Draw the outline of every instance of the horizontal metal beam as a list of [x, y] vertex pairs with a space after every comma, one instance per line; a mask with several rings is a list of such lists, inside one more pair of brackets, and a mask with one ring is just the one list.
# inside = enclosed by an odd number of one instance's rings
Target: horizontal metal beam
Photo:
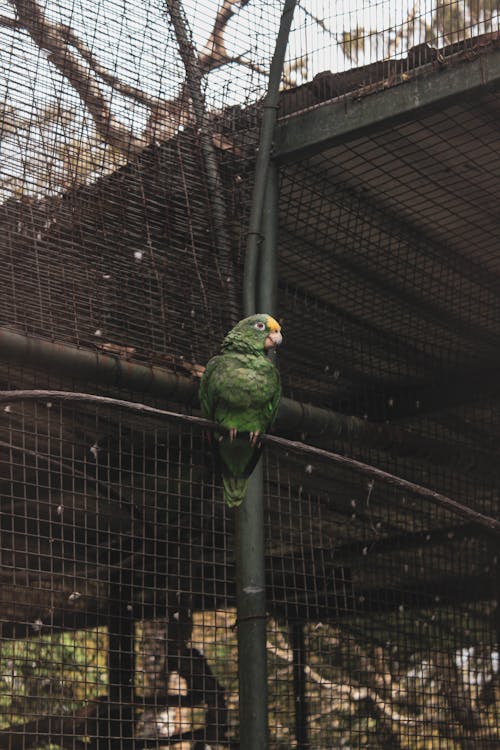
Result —
[[[197, 405], [198, 382], [161, 367], [131, 362], [118, 357], [82, 348], [41, 339], [0, 328], [0, 360], [34, 370], [41, 370], [80, 381], [85, 381], [99, 386], [121, 388], [141, 394], [145, 393], [171, 402]], [[360, 429], [366, 430], [366, 421], [355, 417], [350, 417], [307, 404], [283, 398], [280, 405], [277, 422], [278, 429], [313, 434], [327, 434], [330, 438], [351, 437]]]
[[0, 328], [0, 359], [8, 362], [35, 370], [42, 370], [81, 381], [91, 382], [97, 385], [123, 388], [138, 393], [144, 393], [181, 403], [190, 403], [197, 400], [198, 383], [159, 366], [137, 364], [116, 356], [101, 353], [95, 350], [68, 345], [22, 334], [6, 329]]
[[363, 89], [317, 106], [304, 112], [293, 114], [278, 122], [275, 134], [274, 158], [280, 161], [298, 160], [324, 150], [337, 143], [387, 125], [390, 122], [411, 118], [419, 110], [473, 93], [487, 86], [494, 90], [500, 86], [500, 50], [489, 48], [470, 61], [462, 54], [439, 63], [435, 62], [406, 73], [409, 78], [389, 88], [375, 91], [371, 88], [364, 94]]
[[[27, 336], [0, 328], [0, 360], [36, 370], [43, 370], [76, 380], [89, 382], [96, 386], [118, 387], [141, 394], [148, 394], [169, 402], [196, 406], [197, 402], [198, 382], [159, 367], [130, 362], [114, 356]], [[495, 451], [471, 452], [468, 446], [451, 445], [446, 442], [423, 437], [413, 432], [391, 424], [373, 423], [359, 417], [347, 415], [287, 398], [281, 398], [275, 430], [288, 435], [306, 434], [310, 437], [324, 437], [329, 442], [341, 439], [353, 441], [378, 448], [394, 455], [419, 459], [432, 464], [452, 466], [458, 471], [475, 471], [486, 477], [499, 477], [500, 469]], [[146, 413], [156, 411], [143, 405], [142, 410]]]

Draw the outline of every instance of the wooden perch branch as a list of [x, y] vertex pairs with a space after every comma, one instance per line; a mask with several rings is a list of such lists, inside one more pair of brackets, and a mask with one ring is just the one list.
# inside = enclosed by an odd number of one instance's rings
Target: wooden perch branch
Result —
[[[424, 498], [432, 503], [470, 521], [496, 537], [500, 536], [500, 521], [477, 511], [442, 494], [352, 458], [307, 444], [264, 433], [259, 439], [265, 444], [277, 445], [287, 450], [306, 455], [312, 455], [338, 465], [343, 466], [385, 483]], [[201, 417], [164, 410], [138, 403], [93, 394], [52, 390], [31, 390], [22, 390], [0, 391], [0, 403], [35, 400], [54, 399], [63, 402], [85, 402], [115, 408], [122, 408], [140, 414], [210, 430], [216, 429], [220, 431], [224, 429], [220, 425]]]

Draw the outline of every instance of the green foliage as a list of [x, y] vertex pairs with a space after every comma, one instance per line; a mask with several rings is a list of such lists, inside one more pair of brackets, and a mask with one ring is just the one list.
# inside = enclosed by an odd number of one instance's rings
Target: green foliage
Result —
[[343, 53], [349, 60], [355, 64], [357, 64], [361, 56], [364, 54], [365, 50], [366, 40], [368, 35], [364, 27], [359, 25], [352, 29], [343, 31], [341, 37], [341, 45]]
[[2, 641], [0, 652], [0, 729], [26, 721], [27, 716], [31, 717], [51, 714], [60, 715], [69, 713], [86, 701], [106, 692], [106, 659], [107, 637], [102, 631], [91, 630], [43, 635], [23, 640]]
[[[419, 613], [401, 612], [360, 617], [339, 624], [309, 623], [304, 625], [306, 652], [306, 691], [310, 745], [320, 750], [332, 747], [376, 749], [395, 747], [405, 750], [459, 750], [465, 740], [487, 737], [493, 748], [500, 740], [500, 680], [492, 665], [495, 638], [484, 602], [462, 611], [458, 622], [456, 610], [446, 608]], [[69, 714], [90, 700], [106, 693], [107, 638], [105, 629], [44, 635], [17, 641], [2, 641], [0, 656], [0, 730], [40, 716]], [[236, 611], [194, 612], [191, 645], [204, 653], [219, 684], [224, 688], [229, 715], [229, 736], [237, 737], [238, 689]], [[269, 709], [271, 748], [279, 750], [294, 746], [295, 697], [293, 690], [293, 654], [288, 626], [270, 618], [268, 627]], [[137, 624], [137, 694], [145, 696], [148, 650], [141, 654], [140, 644], [146, 624]], [[173, 724], [202, 726], [204, 708], [171, 710]], [[158, 633], [150, 628], [149, 637], [159, 638], [158, 654], [162, 654], [164, 623], [158, 620]], [[477, 726], [472, 731], [462, 718], [472, 715]], [[470, 634], [482, 637], [474, 642]]]

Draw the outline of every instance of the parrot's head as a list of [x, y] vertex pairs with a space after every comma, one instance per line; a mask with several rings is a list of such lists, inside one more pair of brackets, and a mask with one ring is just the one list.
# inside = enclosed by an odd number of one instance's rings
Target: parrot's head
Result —
[[223, 342], [222, 351], [229, 350], [246, 352], [250, 351], [255, 352], [266, 353], [270, 350], [274, 349], [282, 343], [281, 325], [271, 316], [264, 313], [249, 316], [238, 322], [236, 326], [228, 333]]

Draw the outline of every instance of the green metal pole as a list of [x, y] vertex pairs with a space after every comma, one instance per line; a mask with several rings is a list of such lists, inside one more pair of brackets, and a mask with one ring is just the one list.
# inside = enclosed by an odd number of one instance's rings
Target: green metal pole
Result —
[[239, 750], [268, 750], [266, 626], [267, 622], [265, 588], [265, 572], [263, 478], [263, 465], [261, 459], [249, 479], [246, 498], [236, 512], [235, 525], [235, 554], [238, 654], [239, 696]]
[[[246, 498], [237, 512], [235, 549], [238, 637], [240, 724], [240, 750], [266, 750], [268, 739], [267, 702], [267, 674], [266, 629], [267, 621], [265, 587], [265, 567], [264, 502], [263, 489], [264, 485], [263, 464], [260, 459], [249, 481]], [[265, 194], [265, 205], [262, 217], [262, 231], [263, 241], [261, 251], [260, 276], [257, 293], [259, 309], [274, 315], [276, 310], [277, 282], [276, 250], [278, 190], [277, 169], [271, 164]]]
[[[264, 478], [262, 461], [259, 461], [249, 481], [245, 501], [236, 512], [235, 558], [236, 568], [236, 604], [238, 624], [238, 649], [240, 750], [264, 750], [268, 747], [266, 627], [267, 623], [264, 554]], [[245, 314], [250, 315], [258, 311], [275, 315], [277, 290], [276, 255], [278, 180], [276, 167], [270, 164], [270, 159], [283, 65], [296, 0], [286, 0], [283, 12], [270, 73], [268, 91], [265, 102], [252, 198], [243, 287], [243, 303]]]
[[95, 386], [123, 388], [136, 393], [143, 393], [181, 403], [192, 404], [197, 402], [198, 382], [161, 367], [153, 365], [144, 365], [94, 350], [87, 347], [83, 348], [26, 335], [0, 327], [0, 360], [12, 363], [23, 368], [50, 373], [84, 382]]
[[269, 76], [268, 89], [263, 108], [263, 112], [252, 197], [245, 262], [243, 297], [245, 315], [251, 315], [257, 311], [257, 271], [259, 259], [259, 242], [261, 238], [261, 223], [264, 204], [268, 170], [273, 142], [279, 99], [279, 90], [290, 29], [297, 0], [285, 0]]
[[278, 169], [274, 162], [271, 162], [268, 167], [267, 179], [264, 200], [264, 206], [262, 216], [262, 241], [259, 268], [259, 279], [257, 293], [257, 308], [259, 312], [267, 312], [274, 316], [278, 313], [277, 306], [277, 244], [279, 187], [278, 182]]
[[[264, 500], [263, 464], [260, 460], [249, 481], [246, 499], [236, 512], [235, 533], [236, 594], [238, 631], [239, 709], [239, 722], [240, 750], [267, 750], [268, 744], [266, 627], [267, 623], [265, 589]], [[245, 262], [244, 283], [244, 313], [249, 316], [257, 311], [275, 314], [277, 290], [276, 251], [278, 184], [276, 168], [270, 165], [270, 159], [284, 59], [296, 0], [286, 0], [283, 11], [269, 78], [268, 91], [265, 101], [255, 175]], [[262, 239], [261, 249], [258, 242]]]

